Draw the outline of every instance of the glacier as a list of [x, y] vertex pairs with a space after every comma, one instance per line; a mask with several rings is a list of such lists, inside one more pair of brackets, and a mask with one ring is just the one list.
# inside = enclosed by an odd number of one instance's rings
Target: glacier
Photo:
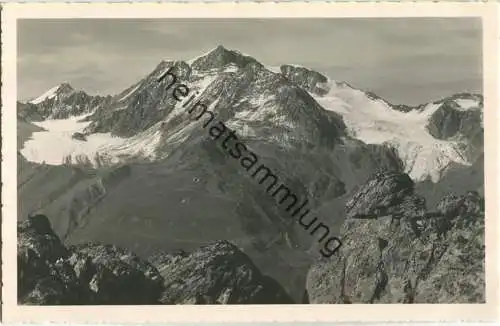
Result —
[[[383, 100], [370, 98], [366, 93], [343, 83], [329, 82], [330, 90], [326, 95], [322, 96], [310, 93], [315, 100], [326, 109], [341, 114], [348, 128], [350, 135], [368, 144], [385, 144], [394, 148], [405, 165], [405, 172], [409, 174], [411, 178], [417, 181], [422, 181], [429, 178], [434, 182], [438, 181], [449, 166], [454, 163], [470, 166], [473, 162], [468, 161], [465, 154], [466, 150], [461, 141], [456, 140], [440, 140], [433, 137], [427, 130], [426, 126], [431, 116], [441, 105], [430, 102], [420, 110], [414, 110], [407, 112], [403, 112], [396, 110]], [[464, 110], [477, 107], [479, 103], [471, 99], [458, 99], [454, 101]]]
[[74, 139], [72, 136], [76, 131], [82, 133], [91, 122], [82, 120], [92, 114], [91, 113], [78, 116], [72, 116], [67, 119], [50, 119], [39, 122], [31, 122], [45, 130], [34, 132], [31, 136], [24, 144], [20, 152], [28, 161], [53, 165], [63, 165], [69, 157], [71, 163], [75, 164], [83, 160], [97, 166], [96, 160], [103, 160], [107, 163], [115, 164], [134, 157], [138, 157], [150, 159], [155, 159], [155, 150], [161, 138], [161, 134], [159, 125], [135, 136], [130, 138], [124, 138], [113, 136], [109, 133], [95, 133], [86, 136], [86, 141]]

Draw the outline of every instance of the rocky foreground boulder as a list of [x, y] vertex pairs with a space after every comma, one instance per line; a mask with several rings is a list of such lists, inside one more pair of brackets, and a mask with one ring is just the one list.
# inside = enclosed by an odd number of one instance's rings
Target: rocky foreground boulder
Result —
[[75, 304], [83, 300], [88, 300], [90, 293], [80, 285], [74, 273], [65, 260], [70, 253], [62, 244], [60, 240], [53, 231], [47, 218], [39, 215], [19, 223], [17, 228], [18, 236], [17, 252], [18, 270], [18, 299], [21, 304], [45, 304], [49, 305], [66, 303]]
[[107, 245], [95, 244], [83, 244], [77, 247], [66, 248], [52, 229], [49, 221], [45, 215], [37, 215], [18, 223], [18, 300], [20, 304], [46, 305], [107, 304], [152, 304], [156, 302], [162, 290], [161, 286], [162, 280], [157, 270], [147, 262], [141, 260], [130, 251]]
[[128, 250], [111, 245], [95, 243], [88, 243], [66, 248], [52, 229], [49, 221], [45, 215], [37, 215], [18, 223], [18, 304], [45, 305], [75, 305], [118, 304], [129, 305], [152, 304], [209, 304], [216, 303], [227, 304], [236, 303], [240, 304], [293, 303], [290, 298], [276, 281], [261, 274], [249, 258], [231, 243], [222, 241], [206, 246], [190, 254], [182, 253], [171, 254], [163, 253], [150, 258], [150, 262], [140, 258]]
[[343, 227], [342, 246], [336, 256], [317, 262], [309, 271], [307, 278], [307, 301], [311, 303], [477, 303], [485, 301], [484, 258], [484, 199], [474, 192], [470, 192], [463, 196], [447, 195], [440, 201], [436, 212], [426, 212], [425, 201], [413, 192], [413, 183], [405, 174], [387, 173], [379, 173], [358, 190], [346, 205], [347, 217]]
[[261, 274], [251, 260], [235, 246], [227, 241], [219, 241], [203, 247], [191, 253], [179, 252], [173, 255], [161, 253], [154, 255], [150, 260], [158, 269], [164, 280], [165, 289], [160, 299], [163, 304], [288, 304], [293, 303], [292, 299], [274, 279]]

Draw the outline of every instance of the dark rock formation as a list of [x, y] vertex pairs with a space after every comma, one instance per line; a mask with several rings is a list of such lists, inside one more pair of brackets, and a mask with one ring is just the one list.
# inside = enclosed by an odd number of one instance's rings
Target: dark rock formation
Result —
[[291, 299], [279, 284], [272, 278], [262, 275], [249, 258], [232, 244], [222, 241], [203, 247], [189, 255], [182, 252], [171, 255], [164, 253], [155, 256], [151, 260], [158, 268], [127, 250], [114, 246], [95, 243], [88, 243], [66, 248], [53, 231], [47, 218], [43, 215], [37, 215], [18, 223], [18, 304], [45, 305], [96, 305], [185, 304], [242, 304], [293, 303]]
[[461, 148], [456, 153], [461, 151], [464, 161], [473, 163], [480, 158], [483, 153], [484, 139], [483, 114], [483, 99], [481, 95], [471, 94], [458, 94], [434, 103], [440, 105], [430, 117], [426, 127], [428, 131], [433, 137], [443, 140], [450, 140], [458, 142], [456, 146]]
[[73, 248], [74, 253], [70, 258], [70, 262], [74, 267], [76, 273], [80, 281], [91, 289], [99, 303], [108, 304], [156, 304], [162, 289], [162, 279], [157, 270], [149, 263], [140, 259], [130, 251], [110, 245], [90, 243], [84, 245], [80, 245]]
[[[322, 260], [313, 265], [308, 274], [307, 287], [310, 303], [476, 303], [485, 301], [484, 258], [484, 203], [477, 193], [471, 192], [463, 196], [449, 195], [442, 199], [436, 212], [422, 212], [423, 204], [413, 192], [408, 178], [402, 175], [379, 174], [358, 191], [348, 205], [349, 217], [344, 223], [342, 240], [343, 245], [336, 256]], [[410, 209], [400, 203], [413, 202]], [[384, 209], [377, 211], [382, 202]], [[368, 219], [361, 217], [374, 217]]]
[[98, 108], [106, 106], [112, 97], [93, 96], [89, 95], [82, 91], [74, 90], [68, 83], [62, 83], [54, 92], [54, 96], [46, 98], [39, 102], [35, 103], [29, 102], [25, 104], [18, 104], [18, 117], [19, 117], [27, 121], [40, 121], [48, 118], [55, 119], [64, 119], [73, 116], [89, 113]]
[[47, 218], [42, 215], [37, 215], [18, 223], [18, 245], [17, 249], [18, 271], [18, 299], [21, 304], [51, 305], [58, 304], [77, 304], [88, 299], [88, 292], [78, 284], [74, 273], [65, 260], [70, 253], [62, 244], [57, 236], [53, 231]]
[[38, 109], [36, 105], [31, 103], [25, 103], [17, 102], [17, 118], [21, 120], [26, 122], [33, 121], [40, 121], [44, 120], [44, 116], [38, 112]]
[[146, 130], [165, 118], [168, 114], [175, 106], [178, 103], [172, 95], [172, 86], [167, 92], [167, 88], [172, 82], [171, 77], [161, 78], [168, 69], [173, 68], [174, 73], [177, 78], [176, 83], [186, 83], [191, 74], [191, 68], [185, 61], [162, 61], [150, 74], [137, 83], [116, 96], [113, 99], [107, 106], [102, 106], [98, 108], [91, 118], [91, 124], [83, 131], [88, 134], [99, 132], [110, 132], [114, 135], [122, 137], [129, 137]]
[[41, 214], [18, 223], [18, 299], [20, 304], [49, 305], [102, 304], [151, 304], [156, 303], [162, 288], [162, 280], [156, 269], [146, 262], [142, 261], [130, 252], [116, 247], [92, 244], [83, 245], [67, 249], [53, 231], [47, 218]]
[[326, 94], [329, 90], [325, 84], [329, 81], [325, 76], [315, 71], [303, 67], [288, 65], [282, 65], [280, 68], [282, 74], [289, 80], [296, 85], [305, 89], [315, 94], [322, 95]]
[[196, 250], [190, 254], [182, 252], [173, 255], [159, 253], [150, 259], [160, 272], [164, 280], [165, 289], [160, 301], [165, 304], [282, 304], [293, 303], [293, 301], [276, 281], [269, 277], [262, 275], [249, 258], [232, 244], [226, 241], [219, 241]]
[[[459, 94], [435, 103], [440, 105], [438, 109], [433, 113], [429, 120], [427, 128], [430, 134], [435, 138], [445, 140], [455, 137], [462, 136], [472, 141], [474, 138], [482, 137], [483, 129], [477, 127], [482, 125], [482, 111], [483, 105], [481, 96]], [[476, 102], [478, 106], [467, 108], [462, 108], [456, 100], [466, 100]]]
[[422, 199], [412, 196], [413, 192], [414, 184], [408, 175], [402, 173], [386, 172], [381, 172], [376, 174], [361, 187], [358, 190], [346, 204], [347, 218], [376, 218], [384, 215], [400, 213], [405, 213], [407, 208], [413, 203], [416, 208], [424, 208], [425, 204]]
[[76, 132], [72, 134], [72, 138], [75, 139], [82, 141], [86, 141], [87, 139], [85, 135], [81, 133], [77, 132]]

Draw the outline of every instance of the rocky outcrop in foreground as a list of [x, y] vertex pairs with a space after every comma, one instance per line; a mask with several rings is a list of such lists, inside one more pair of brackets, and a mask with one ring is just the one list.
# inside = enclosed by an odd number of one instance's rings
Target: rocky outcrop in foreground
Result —
[[91, 243], [69, 248], [65, 247], [52, 229], [49, 221], [44, 215], [37, 215], [26, 220], [18, 223], [18, 299], [20, 304], [47, 305], [53, 305], [66, 304], [70, 305], [83, 304], [153, 304], [157, 301], [162, 290], [162, 280], [157, 270], [150, 264], [141, 260], [129, 251], [112, 246]]
[[151, 262], [141, 259], [128, 250], [109, 245], [94, 243], [83, 244], [66, 248], [52, 229], [49, 220], [44, 215], [37, 215], [18, 223], [18, 300], [20, 304], [43, 305], [88, 305], [105, 304], [110, 305], [167, 304], [240, 303], [238, 304], [292, 303], [290, 298], [276, 281], [261, 274], [247, 256], [230, 243], [222, 241], [203, 247], [189, 255], [184, 253], [171, 255], [164, 253], [151, 258]]
[[414, 193], [414, 184], [405, 174], [379, 173], [358, 190], [346, 206], [347, 218], [343, 226], [343, 245], [336, 256], [318, 262], [309, 271], [307, 279], [308, 302], [313, 303], [476, 303], [485, 301], [484, 258], [484, 200], [474, 191], [462, 196], [448, 195], [441, 199], [436, 212], [426, 212], [424, 200]]
[[245, 303], [256, 304], [277, 304], [294, 303], [288, 295], [274, 279], [261, 274], [250, 259], [232, 244], [226, 241], [219, 241], [213, 244], [205, 246], [190, 254], [183, 252], [172, 255], [159, 253], [149, 260], [157, 267], [164, 279], [164, 285], [165, 289], [159, 301], [166, 304], [241, 304]]

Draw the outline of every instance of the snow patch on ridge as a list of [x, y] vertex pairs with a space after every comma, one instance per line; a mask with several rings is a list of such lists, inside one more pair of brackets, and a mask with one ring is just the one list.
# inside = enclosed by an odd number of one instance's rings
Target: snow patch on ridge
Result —
[[177, 102], [175, 106], [168, 116], [167, 121], [172, 119], [186, 112], [186, 108], [189, 106], [183, 107], [182, 105], [189, 101], [192, 95], [196, 96], [191, 101], [190, 106], [197, 102], [198, 98], [203, 94], [210, 85], [216, 78], [216, 75], [210, 75], [206, 77], [198, 79], [197, 81], [189, 84], [189, 92], [187, 96], [183, 97], [181, 101]]
[[465, 111], [470, 109], [475, 108], [479, 106], [479, 101], [472, 99], [456, 99], [455, 101], [458, 105], [460, 108], [458, 109], [461, 109]]
[[372, 100], [364, 92], [348, 87], [341, 87], [337, 82], [332, 82], [330, 92], [324, 96], [320, 96], [310, 93], [325, 109], [337, 112], [342, 115], [350, 134], [354, 137], [368, 144], [386, 144], [394, 147], [405, 165], [406, 172], [412, 179], [420, 181], [430, 177], [433, 182], [437, 182], [441, 177], [442, 173], [453, 162], [465, 165], [471, 164], [465, 157], [465, 149], [462, 142], [440, 140], [436, 139], [429, 134], [426, 127], [431, 115], [439, 108], [439, 104], [429, 104], [422, 110], [416, 110], [406, 113], [395, 110], [382, 100]]
[[87, 158], [93, 165], [97, 164], [96, 157], [104, 158], [107, 163], [115, 164], [122, 161], [127, 158], [138, 157], [152, 159], [155, 157], [155, 151], [161, 139], [161, 132], [159, 128], [153, 127], [131, 138], [123, 138], [112, 136], [111, 133], [97, 133], [86, 136], [86, 141], [77, 140], [72, 138], [73, 133], [78, 132], [82, 132], [91, 122], [81, 120], [91, 114], [75, 116], [66, 119], [47, 120], [40, 122], [34, 122], [34, 124], [45, 129], [45, 131], [34, 132], [30, 140], [26, 141], [20, 152], [28, 161], [39, 163], [45, 163], [51, 165], [59, 165], [63, 164], [66, 157], [71, 157], [71, 161], [74, 162], [79, 158]]
[[[284, 115], [279, 113], [275, 103], [276, 99], [274, 96], [266, 94], [261, 94], [256, 98], [252, 97], [248, 98], [244, 98], [239, 101], [239, 103], [247, 102], [251, 107], [244, 110], [237, 111], [232, 119], [227, 122], [232, 128], [242, 128], [250, 123], [258, 121], [266, 121], [271, 123], [278, 127], [279, 127], [291, 130], [296, 127], [294, 123], [289, 118]], [[249, 127], [243, 132], [248, 136], [255, 136], [255, 132]]]
[[266, 69], [274, 73], [278, 73], [279, 74], [281, 73], [281, 69], [280, 66], [265, 66]]
[[44, 101], [44, 100], [53, 98], [57, 96], [57, 92], [61, 85], [58, 85], [51, 88], [37, 98], [29, 102], [33, 104], [38, 104]]

